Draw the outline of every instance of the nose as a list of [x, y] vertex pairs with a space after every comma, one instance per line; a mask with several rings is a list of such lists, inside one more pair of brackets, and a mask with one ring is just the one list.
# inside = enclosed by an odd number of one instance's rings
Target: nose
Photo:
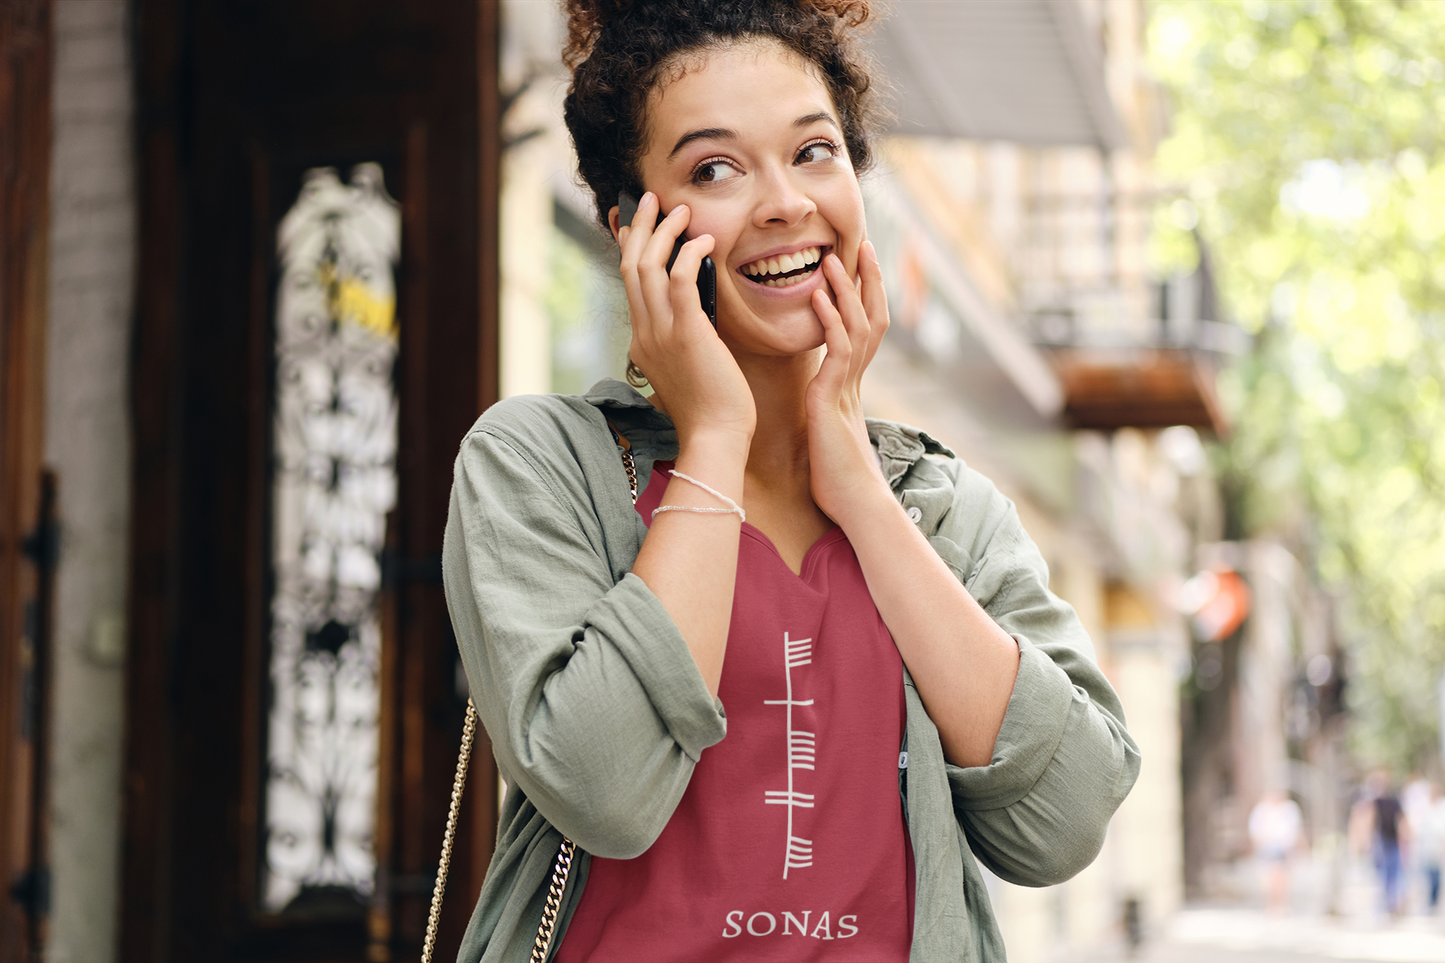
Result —
[[771, 227], [795, 225], [817, 210], [816, 204], [795, 178], [792, 167], [774, 167], [770, 166], [758, 176], [755, 182], [758, 192], [758, 197], [754, 208], [753, 221], [756, 227]]

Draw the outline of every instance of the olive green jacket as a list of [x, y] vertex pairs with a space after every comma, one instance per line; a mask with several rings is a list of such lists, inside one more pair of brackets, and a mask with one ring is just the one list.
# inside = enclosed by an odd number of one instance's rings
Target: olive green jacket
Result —
[[[608, 379], [584, 396], [514, 397], [492, 407], [468, 432], [457, 460], [443, 555], [447, 601], [471, 690], [507, 788], [491, 867], [464, 939], [459, 961], [521, 961], [530, 953], [563, 830], [584, 853], [575, 861], [560, 915], [558, 942], [586, 883], [590, 854], [627, 859], [645, 852], [671, 818], [701, 753], [727, 733], [724, 707], [709, 694], [681, 635], [660, 602], [631, 570], [648, 528], [631, 504], [626, 477], [607, 420], [629, 440], [643, 487], [655, 461], [676, 458], [676, 434], [669, 419], [626, 385]], [[962, 769], [946, 763], [936, 729], [905, 672], [907, 719], [899, 783], [917, 871], [911, 960], [986, 963], [1006, 958], [978, 863], [1014, 883], [1040, 887], [1066, 880], [1096, 857], [1111, 816], [1134, 783], [1141, 761], [1117, 697], [1097, 665], [1090, 641], [1072, 609], [1047, 590], [1047, 568], [1007, 498], [925, 433], [898, 424], [873, 420], [867, 425], [886, 478], [951, 570], [1020, 647], [1019, 672], [990, 766]]]

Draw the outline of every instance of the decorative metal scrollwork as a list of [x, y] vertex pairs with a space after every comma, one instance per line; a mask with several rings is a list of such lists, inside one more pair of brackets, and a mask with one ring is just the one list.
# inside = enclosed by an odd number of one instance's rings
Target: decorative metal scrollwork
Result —
[[400, 211], [385, 189], [380, 166], [361, 163], [344, 184], [331, 167], [308, 171], [297, 201], [279, 224], [273, 441], [271, 654], [261, 903], [269, 911], [327, 915], [358, 910], [375, 888], [376, 857], [373, 851], [378, 745], [380, 630], [377, 609], [386, 514], [396, 502], [397, 400], [392, 374], [398, 345], [393, 275], [400, 249]]

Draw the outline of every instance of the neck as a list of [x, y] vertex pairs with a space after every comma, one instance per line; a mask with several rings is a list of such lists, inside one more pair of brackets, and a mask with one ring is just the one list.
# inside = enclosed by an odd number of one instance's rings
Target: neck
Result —
[[[736, 358], [753, 394], [757, 419], [745, 470], [743, 499], [749, 523], [767, 535], [791, 570], [798, 572], [808, 548], [833, 524], [813, 502], [810, 472], [806, 404], [806, 392], [821, 363], [824, 352], [821, 347], [796, 356], [780, 357], [745, 356]], [[654, 404], [665, 410], [664, 401], [654, 395]]]
[[738, 360], [753, 393], [757, 415], [757, 420], [746, 470], [749, 490], [800, 507], [811, 504], [806, 403], [806, 391], [823, 359], [823, 348], [789, 357], [755, 357]]

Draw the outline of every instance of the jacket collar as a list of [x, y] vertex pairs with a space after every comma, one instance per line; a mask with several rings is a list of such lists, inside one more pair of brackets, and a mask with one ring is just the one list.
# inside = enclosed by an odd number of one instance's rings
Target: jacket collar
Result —
[[596, 384], [583, 396], [583, 400], [597, 408], [604, 419], [610, 422], [627, 441], [635, 462], [640, 481], [644, 482], [650, 475], [652, 464], [655, 460], [674, 460], [677, 454], [677, 442], [675, 428], [669, 417], [652, 406], [650, 401], [629, 385], [607, 377]]
[[896, 488], [900, 479], [926, 455], [939, 455], [950, 458], [956, 457], [952, 451], [922, 430], [900, 423], [871, 418], [865, 419], [869, 437], [877, 453], [880, 466], [889, 485]]
[[653, 409], [650, 401], [629, 385], [611, 378], [603, 378], [583, 395], [584, 400], [600, 408], [626, 408]]

